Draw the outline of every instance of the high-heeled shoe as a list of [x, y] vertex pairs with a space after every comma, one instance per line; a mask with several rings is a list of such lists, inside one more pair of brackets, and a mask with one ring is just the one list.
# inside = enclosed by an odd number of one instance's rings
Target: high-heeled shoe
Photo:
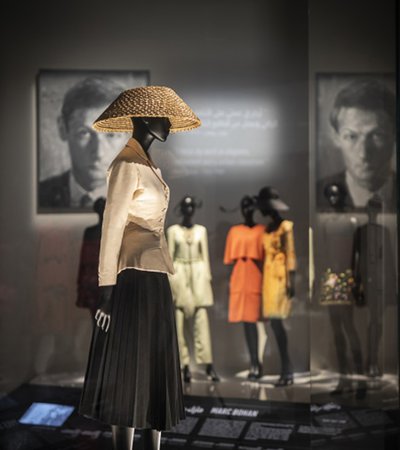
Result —
[[185, 365], [183, 368], [183, 378], [185, 383], [190, 383], [191, 381], [191, 373], [190, 369], [188, 365]]
[[281, 373], [279, 380], [273, 385], [276, 387], [284, 387], [290, 385], [292, 385], [294, 382], [293, 374], [291, 373], [283, 373], [282, 375]]
[[356, 399], [360, 400], [365, 398], [367, 393], [367, 384], [365, 380], [358, 380], [356, 388], [355, 397]]
[[262, 376], [262, 366], [260, 362], [256, 363], [258, 364], [252, 365], [251, 366], [248, 375], [248, 379], [251, 380], [256, 380], [261, 378]]
[[206, 374], [209, 380], [210, 380], [214, 382], [219, 382], [220, 380], [220, 379], [215, 370], [212, 364], [207, 364], [206, 369]]
[[335, 389], [329, 394], [333, 396], [351, 392], [353, 391], [353, 388], [352, 381], [347, 378], [340, 378], [339, 382], [335, 388]]
[[370, 364], [368, 368], [368, 374], [367, 372], [368, 377], [373, 378], [378, 378], [382, 376], [382, 373], [378, 365], [376, 364]]

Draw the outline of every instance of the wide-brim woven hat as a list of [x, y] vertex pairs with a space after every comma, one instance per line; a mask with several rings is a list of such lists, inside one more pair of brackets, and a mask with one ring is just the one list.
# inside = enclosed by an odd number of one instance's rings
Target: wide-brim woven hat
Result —
[[164, 117], [168, 118], [171, 124], [170, 132], [187, 131], [199, 127], [201, 123], [200, 119], [196, 116], [192, 110], [176, 93], [173, 89], [163, 86], [147, 86], [130, 89], [122, 92], [106, 109], [94, 122], [93, 128], [102, 132], [133, 132], [132, 117]]

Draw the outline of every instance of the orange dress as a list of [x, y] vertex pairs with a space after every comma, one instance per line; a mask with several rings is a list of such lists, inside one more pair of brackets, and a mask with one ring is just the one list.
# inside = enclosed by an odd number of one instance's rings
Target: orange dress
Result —
[[277, 230], [264, 233], [262, 240], [265, 253], [265, 258], [263, 272], [263, 280], [262, 297], [263, 303], [262, 314], [264, 318], [276, 318], [283, 319], [288, 317], [291, 307], [291, 301], [287, 295], [288, 272], [296, 270], [296, 261], [293, 231], [293, 221], [283, 220]]
[[260, 319], [261, 309], [261, 297], [262, 275], [254, 260], [263, 261], [264, 257], [262, 238], [265, 230], [265, 226], [260, 224], [250, 227], [243, 224], [233, 226], [229, 231], [226, 240], [224, 259], [224, 264], [234, 264], [230, 280], [229, 314], [228, 318], [229, 322], [256, 322]]

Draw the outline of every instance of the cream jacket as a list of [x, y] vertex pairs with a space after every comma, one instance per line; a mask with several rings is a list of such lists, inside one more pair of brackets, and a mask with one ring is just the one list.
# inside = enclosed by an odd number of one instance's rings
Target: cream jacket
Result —
[[112, 162], [107, 173], [107, 182], [108, 186], [106, 204], [103, 220], [99, 264], [99, 286], [116, 284], [117, 276], [122, 270], [129, 268], [173, 274], [173, 266], [164, 233], [164, 223], [169, 200], [169, 188], [162, 178], [160, 169], [156, 168], [149, 159], [140, 144], [135, 139], [131, 138], [123, 149]]
[[177, 224], [170, 226], [167, 230], [167, 237], [169, 250], [174, 263], [175, 274], [169, 277], [172, 292], [174, 300], [175, 306], [184, 310], [186, 316], [191, 316], [194, 312], [195, 308], [213, 305], [213, 294], [211, 284], [211, 275], [208, 245], [207, 230], [204, 226], [196, 224], [189, 228]]

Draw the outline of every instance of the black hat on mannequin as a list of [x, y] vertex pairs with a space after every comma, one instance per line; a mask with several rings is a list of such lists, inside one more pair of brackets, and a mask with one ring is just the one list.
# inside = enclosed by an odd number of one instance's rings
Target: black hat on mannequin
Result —
[[258, 208], [265, 210], [289, 211], [289, 206], [282, 201], [277, 190], [269, 186], [261, 188], [257, 197], [257, 204]]

